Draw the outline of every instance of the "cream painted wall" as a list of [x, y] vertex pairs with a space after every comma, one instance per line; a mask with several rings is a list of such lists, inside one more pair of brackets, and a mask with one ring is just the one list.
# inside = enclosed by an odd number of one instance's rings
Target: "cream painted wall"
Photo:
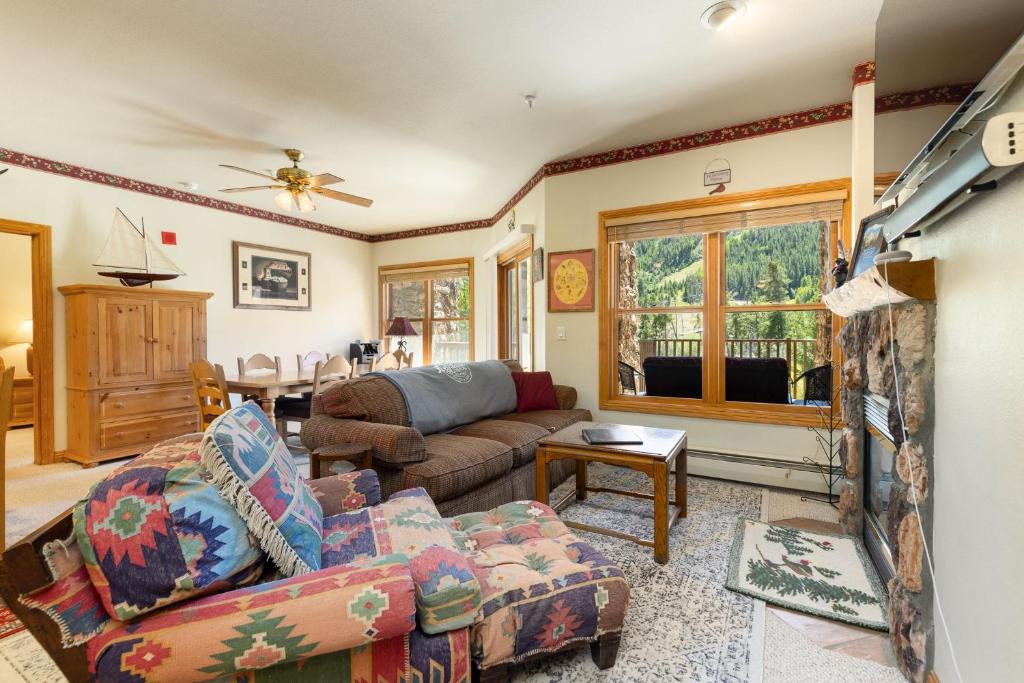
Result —
[[[921, 238], [900, 241], [900, 247], [911, 250], [916, 258], [936, 257], [937, 320], [936, 325], [933, 552], [939, 593], [964, 681], [1020, 681], [1019, 643], [1024, 627], [1024, 599], [1020, 585], [1020, 568], [1024, 563], [1024, 546], [1019, 541], [1024, 502], [1018, 486], [1024, 479], [1024, 460], [1018, 455], [1024, 439], [1024, 401], [1021, 397], [1024, 374], [1019, 342], [1024, 336], [1024, 320], [1016, 298], [1024, 288], [1024, 271], [1019, 264], [1024, 255], [1024, 169], [1000, 181], [997, 191], [982, 194], [940, 222], [925, 228]], [[936, 669], [942, 681], [957, 681], [945, 635], [936, 619]], [[1002, 111], [1024, 109], [1024, 81], [1018, 81], [1016, 90], [1005, 97]]]
[[[276, 223], [190, 205], [26, 169], [13, 168], [0, 179], [0, 217], [53, 226], [53, 285], [81, 283], [117, 284], [98, 275], [90, 264], [103, 246], [116, 206], [121, 208], [131, 217], [145, 216], [148, 230], [176, 230], [179, 245], [165, 247], [166, 254], [188, 274], [158, 288], [198, 290], [215, 293], [208, 303], [208, 356], [214, 362], [223, 363], [229, 373], [235, 366], [235, 357], [260, 352], [282, 356], [282, 363], [294, 363], [295, 354], [313, 349], [347, 354], [349, 340], [366, 337], [371, 330], [372, 301], [366, 284], [374, 280], [369, 244]], [[309, 312], [262, 311], [232, 308], [231, 240], [245, 241], [311, 252], [313, 310]], [[64, 297], [54, 290], [55, 392], [55, 446], [59, 450], [66, 446]]]
[[28, 374], [26, 364], [26, 344], [7, 345], [5, 341], [13, 335], [24, 320], [32, 318], [31, 267], [31, 239], [26, 236], [0, 233], [0, 272], [3, 278], [3, 294], [0, 298], [0, 356], [6, 366], [15, 366], [15, 376], [23, 376]]
[[[708, 148], [546, 178], [516, 206], [516, 223], [534, 223], [537, 227], [534, 243], [548, 252], [597, 246], [597, 214], [604, 210], [704, 196], [703, 171], [708, 161], [723, 156], [731, 162], [734, 180], [729, 189], [730, 193], [849, 176], [851, 164], [851, 124], [845, 121]], [[536, 351], [539, 367], [551, 370], [557, 382], [577, 387], [581, 406], [593, 410], [598, 419], [688, 429], [692, 448], [800, 462], [802, 458], [818, 455], [813, 437], [803, 428], [604, 411], [598, 411], [597, 313], [547, 314], [546, 279], [535, 287]], [[493, 348], [482, 340], [494, 338], [495, 271], [482, 260], [483, 253], [502, 240], [507, 232], [508, 214], [490, 229], [375, 244], [373, 250], [374, 266], [468, 255], [476, 256], [476, 343], [478, 360], [493, 355]], [[879, 116], [878, 124], [889, 141], [880, 152], [879, 161], [895, 170], [920, 146], [920, 129], [933, 130], [948, 114], [950, 107], [931, 107]], [[816, 475], [783, 469], [771, 469], [693, 459], [690, 471], [699, 474], [805, 488], [821, 486]], [[557, 340], [558, 327], [565, 327], [566, 340]]]

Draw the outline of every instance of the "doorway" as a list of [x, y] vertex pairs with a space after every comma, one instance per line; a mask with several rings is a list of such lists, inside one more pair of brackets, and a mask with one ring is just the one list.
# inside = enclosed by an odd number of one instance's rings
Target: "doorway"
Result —
[[[0, 236], [15, 236], [29, 241], [28, 251], [30, 266], [24, 274], [30, 279], [30, 317], [20, 314], [11, 336], [5, 336], [0, 342], [5, 347], [4, 356], [12, 352], [17, 355], [9, 361], [17, 367], [16, 390], [20, 383], [23, 392], [32, 394], [30, 416], [33, 432], [33, 463], [38, 464], [54, 463], [54, 381], [53, 372], [52, 255], [51, 228], [47, 226], [4, 219], [0, 219]], [[29, 411], [27, 406], [20, 412], [23, 421]]]
[[532, 262], [533, 242], [530, 236], [498, 255], [497, 263], [498, 279], [497, 285], [498, 301], [498, 350], [500, 358], [517, 360], [525, 371], [531, 371], [533, 364], [533, 307], [533, 281]]

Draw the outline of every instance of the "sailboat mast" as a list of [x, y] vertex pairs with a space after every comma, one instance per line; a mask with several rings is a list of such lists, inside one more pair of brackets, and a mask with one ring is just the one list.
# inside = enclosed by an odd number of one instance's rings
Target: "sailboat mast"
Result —
[[[149, 273], [149, 244], [146, 238], [146, 231], [144, 219], [144, 215], [140, 219], [142, 231], [144, 258], [144, 264], [145, 272]], [[149, 283], [149, 287], [153, 289], [153, 282], [152, 279]]]

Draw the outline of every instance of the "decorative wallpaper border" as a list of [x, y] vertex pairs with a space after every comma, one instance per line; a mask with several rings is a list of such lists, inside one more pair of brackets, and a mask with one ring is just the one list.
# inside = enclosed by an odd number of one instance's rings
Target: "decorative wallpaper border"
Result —
[[0, 148], [0, 162], [22, 167], [150, 195], [194, 205], [282, 223], [356, 240], [368, 242], [370, 236], [365, 234], [291, 216], [280, 214], [235, 203], [103, 172]]
[[[102, 172], [0, 148], [0, 162], [142, 193], [204, 207], [276, 222], [365, 242], [375, 243], [488, 228], [493, 226], [544, 178], [648, 158], [847, 120], [852, 116], [852, 103], [844, 102], [741, 124], [544, 164], [493, 216], [470, 221], [370, 235], [329, 225]], [[974, 84], [956, 84], [876, 97], [876, 113], [884, 113], [940, 104], [960, 104], [973, 89]], [[854, 82], [857, 83], [858, 73], [874, 75], [874, 62], [867, 62], [854, 68]]]
[[853, 84], [855, 87], [863, 84], [870, 83], [875, 81], [875, 62], [872, 60], [856, 65], [853, 70]]

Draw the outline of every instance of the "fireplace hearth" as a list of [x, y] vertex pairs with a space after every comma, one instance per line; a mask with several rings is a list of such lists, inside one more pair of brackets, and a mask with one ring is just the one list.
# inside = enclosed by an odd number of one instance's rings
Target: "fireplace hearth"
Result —
[[[934, 423], [934, 303], [914, 301], [893, 306], [891, 327], [888, 309], [884, 307], [849, 316], [839, 336], [846, 360], [843, 367], [841, 397], [845, 425], [839, 448], [844, 477], [840, 487], [839, 515], [845, 532], [862, 536], [869, 553], [889, 591], [890, 636], [899, 667], [909, 681], [924, 682], [933, 668], [934, 646], [932, 583], [924, 564], [922, 528], [931, 543], [932, 511], [931, 491]], [[896, 408], [896, 381], [902, 401], [905, 432]], [[913, 467], [917, 508], [910, 490], [911, 474], [908, 464]]]

